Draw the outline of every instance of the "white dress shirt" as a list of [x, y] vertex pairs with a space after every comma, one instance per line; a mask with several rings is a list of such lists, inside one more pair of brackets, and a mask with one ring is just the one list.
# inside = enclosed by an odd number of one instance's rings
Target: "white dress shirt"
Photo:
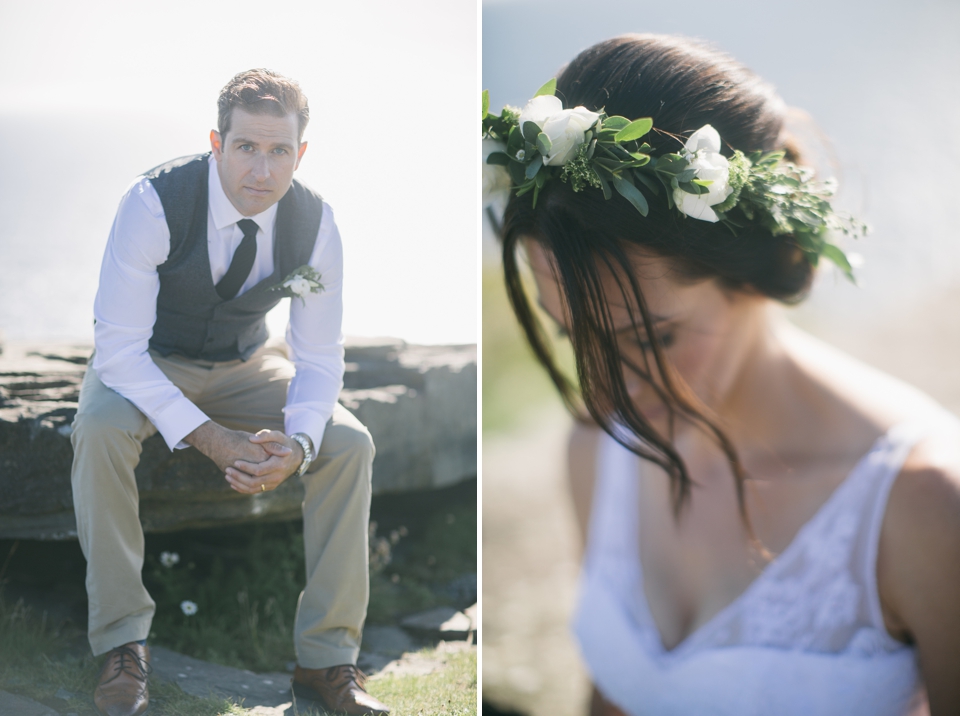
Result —
[[[95, 306], [95, 353], [93, 366], [102, 382], [132, 402], [157, 428], [171, 450], [188, 446], [182, 439], [209, 418], [164, 375], [147, 352], [156, 317], [156, 304], [161, 282], [156, 268], [167, 260], [170, 249], [170, 233], [158, 194], [146, 177], [137, 178], [122, 198], [105, 249]], [[342, 246], [331, 208], [324, 202], [322, 219], [309, 265], [320, 274], [324, 290], [292, 301], [286, 338], [296, 373], [289, 387], [284, 413], [285, 433], [306, 433], [318, 449], [343, 384], [344, 362], [342, 330]], [[224, 276], [243, 235], [236, 222], [247, 217], [258, 223], [256, 260], [238, 296], [274, 273], [273, 240], [277, 204], [255, 216], [243, 217], [228, 199], [221, 185], [215, 159], [210, 158], [207, 241], [214, 285]]]

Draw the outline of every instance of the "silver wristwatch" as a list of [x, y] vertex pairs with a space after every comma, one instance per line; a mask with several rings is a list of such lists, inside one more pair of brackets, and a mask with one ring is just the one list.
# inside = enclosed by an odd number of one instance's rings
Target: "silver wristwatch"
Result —
[[301, 445], [304, 454], [304, 458], [295, 475], [300, 478], [306, 471], [314, 458], [311, 440], [305, 433], [293, 433], [290, 437]]

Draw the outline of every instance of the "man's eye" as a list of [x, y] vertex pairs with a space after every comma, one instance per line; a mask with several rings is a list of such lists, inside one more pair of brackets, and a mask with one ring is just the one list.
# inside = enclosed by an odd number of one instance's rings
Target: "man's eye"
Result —
[[277, 154], [287, 154], [287, 150], [283, 148], [275, 148], [274, 153]]
[[253, 149], [252, 145], [246, 144], [244, 144], [239, 146], [240, 150], [245, 152], [250, 151]]

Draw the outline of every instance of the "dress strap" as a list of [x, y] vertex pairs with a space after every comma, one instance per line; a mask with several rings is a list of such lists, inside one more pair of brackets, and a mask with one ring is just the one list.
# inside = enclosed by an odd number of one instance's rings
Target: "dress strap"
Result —
[[867, 456], [873, 479], [871, 489], [865, 493], [861, 509], [865, 527], [860, 532], [863, 542], [859, 551], [865, 557], [857, 567], [866, 588], [868, 607], [872, 624], [877, 629], [886, 634], [886, 629], [880, 602], [877, 579], [877, 563], [880, 535], [892, 486], [901, 472], [906, 461], [916, 444], [930, 432], [930, 426], [920, 423], [912, 422], [899, 424], [888, 431], [882, 446]]
[[632, 536], [636, 534], [635, 523], [638, 517], [638, 457], [604, 431], [598, 441], [595, 465], [596, 472], [587, 541], [586, 560], [588, 565], [601, 559], [632, 558], [635, 549], [631, 542]]

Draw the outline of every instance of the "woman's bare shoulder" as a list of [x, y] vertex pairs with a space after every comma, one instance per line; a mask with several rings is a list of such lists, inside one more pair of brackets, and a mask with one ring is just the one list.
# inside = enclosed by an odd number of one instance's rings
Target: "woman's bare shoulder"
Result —
[[955, 677], [960, 671], [960, 430], [956, 423], [945, 421], [913, 450], [892, 488], [882, 528], [877, 569], [879, 590], [892, 633], [917, 645], [933, 714], [960, 712], [960, 683]]
[[834, 409], [832, 413], [843, 423], [860, 422], [866, 427], [871, 425], [882, 433], [894, 425], [904, 422], [926, 422], [938, 418], [944, 411], [931, 397], [917, 388], [785, 322], [778, 325], [778, 333], [800, 370], [827, 396]]
[[588, 529], [593, 493], [596, 477], [597, 452], [603, 432], [593, 421], [583, 421], [577, 420], [571, 430], [568, 439], [567, 459], [569, 488], [582, 538], [585, 544]]

